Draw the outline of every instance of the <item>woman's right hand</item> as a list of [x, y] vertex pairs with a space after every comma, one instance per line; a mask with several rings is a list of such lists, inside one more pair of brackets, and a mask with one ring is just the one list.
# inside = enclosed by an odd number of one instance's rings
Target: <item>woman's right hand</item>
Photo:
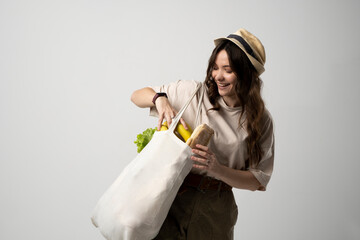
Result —
[[[155, 102], [155, 106], [158, 112], [159, 118], [157, 129], [160, 130], [162, 123], [164, 119], [167, 121], [169, 127], [172, 122], [172, 118], [176, 116], [177, 113], [171, 105], [167, 97], [158, 97]], [[153, 89], [149, 87], [147, 87], [134, 91], [132, 95], [131, 96], [131, 101], [139, 107], [143, 108], [148, 107], [152, 107], [154, 106], [152, 100], [156, 93]], [[188, 128], [184, 120], [181, 117], [180, 122], [184, 127], [187, 131], [189, 129]]]
[[[176, 116], [177, 112], [175, 110], [171, 105], [167, 97], [158, 97], [155, 102], [155, 106], [158, 112], [159, 116], [158, 125], [157, 124], [157, 129], [160, 130], [162, 123], [165, 119], [167, 121], [169, 128], [172, 122], [172, 119]], [[187, 131], [188, 128], [184, 120], [181, 117], [180, 121], [181, 123]]]
[[169, 127], [173, 119], [176, 115], [176, 113], [174, 109], [171, 105], [169, 101], [166, 97], [160, 97], [156, 99], [155, 104], [157, 110], [159, 115], [158, 125], [157, 126], [158, 130], [160, 130], [162, 123], [164, 119], [167, 121]]

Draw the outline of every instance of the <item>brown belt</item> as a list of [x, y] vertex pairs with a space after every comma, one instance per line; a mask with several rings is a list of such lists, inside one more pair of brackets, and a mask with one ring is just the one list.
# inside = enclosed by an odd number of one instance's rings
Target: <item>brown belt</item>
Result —
[[219, 180], [206, 176], [195, 174], [190, 172], [184, 180], [183, 185], [184, 186], [192, 187], [196, 188], [200, 191], [212, 190], [215, 191], [229, 191], [233, 188], [231, 186]]

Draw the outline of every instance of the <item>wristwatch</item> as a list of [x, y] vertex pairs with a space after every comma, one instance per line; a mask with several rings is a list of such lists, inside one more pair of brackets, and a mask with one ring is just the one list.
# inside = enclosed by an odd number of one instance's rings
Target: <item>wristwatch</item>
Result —
[[155, 106], [155, 101], [156, 101], [158, 97], [166, 97], [167, 99], [167, 94], [163, 92], [158, 92], [160, 93], [156, 93], [155, 96], [154, 96], [152, 101]]

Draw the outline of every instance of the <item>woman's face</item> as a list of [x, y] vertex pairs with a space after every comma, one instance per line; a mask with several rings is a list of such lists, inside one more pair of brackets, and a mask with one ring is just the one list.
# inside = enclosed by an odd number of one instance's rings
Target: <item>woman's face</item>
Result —
[[237, 83], [237, 78], [235, 74], [232, 70], [229, 62], [227, 53], [225, 50], [221, 50], [216, 57], [215, 63], [211, 74], [217, 85], [220, 97], [222, 96], [226, 104], [231, 107], [239, 106], [240, 102], [236, 94], [235, 87]]

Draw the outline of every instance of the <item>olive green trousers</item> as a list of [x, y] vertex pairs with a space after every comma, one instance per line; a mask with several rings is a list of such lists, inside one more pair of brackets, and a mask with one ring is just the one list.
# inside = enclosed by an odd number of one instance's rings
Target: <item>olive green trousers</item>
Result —
[[155, 240], [233, 240], [234, 226], [237, 220], [237, 216], [238, 212], [233, 193], [231, 190], [227, 191], [216, 191], [212, 190], [200, 191], [195, 188], [189, 187], [181, 188], [173, 203], [161, 229]]

